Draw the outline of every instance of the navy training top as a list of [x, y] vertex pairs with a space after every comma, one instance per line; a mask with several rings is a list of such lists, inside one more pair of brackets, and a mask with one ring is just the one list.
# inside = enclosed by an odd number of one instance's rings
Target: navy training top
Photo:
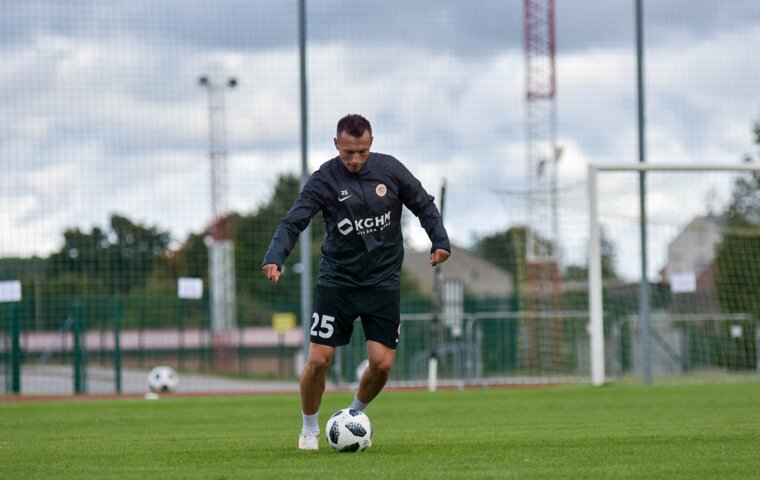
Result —
[[449, 239], [433, 197], [427, 193], [420, 183], [401, 162], [389, 155], [371, 152], [363, 168], [354, 174], [344, 167], [339, 157], [329, 160], [313, 173], [277, 229], [261, 265], [274, 264], [281, 268], [301, 233], [315, 214], [321, 211], [326, 231], [317, 281], [318, 285], [337, 287], [351, 287], [398, 288], [404, 252], [401, 224], [402, 206], [406, 206], [420, 221], [432, 243], [431, 252], [437, 249], [451, 250]]

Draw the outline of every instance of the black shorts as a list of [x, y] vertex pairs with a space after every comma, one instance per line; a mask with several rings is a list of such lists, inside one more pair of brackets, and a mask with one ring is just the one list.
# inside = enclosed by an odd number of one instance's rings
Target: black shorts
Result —
[[373, 340], [393, 349], [397, 348], [400, 332], [400, 290], [353, 289], [348, 287], [329, 287], [317, 285], [314, 301], [314, 311], [311, 322], [310, 335], [311, 342], [335, 347], [348, 344], [352, 335], [354, 320], [360, 316], [366, 340]]

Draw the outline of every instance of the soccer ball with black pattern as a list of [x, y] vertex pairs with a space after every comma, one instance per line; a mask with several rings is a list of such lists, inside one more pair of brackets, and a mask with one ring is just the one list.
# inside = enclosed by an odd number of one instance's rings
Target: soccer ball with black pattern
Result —
[[370, 446], [373, 433], [372, 425], [367, 415], [361, 411], [345, 408], [334, 413], [327, 422], [325, 432], [329, 445], [335, 450], [339, 452], [353, 452], [364, 451]]
[[155, 367], [148, 375], [148, 385], [151, 391], [157, 393], [166, 393], [173, 392], [177, 387], [179, 383], [179, 378], [176, 372], [171, 367], [163, 365]]

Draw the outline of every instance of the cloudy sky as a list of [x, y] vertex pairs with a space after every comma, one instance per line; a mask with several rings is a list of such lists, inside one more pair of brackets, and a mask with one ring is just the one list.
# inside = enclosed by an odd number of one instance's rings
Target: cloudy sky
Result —
[[[207, 96], [196, 80], [204, 73], [220, 81], [234, 75], [240, 85], [226, 92], [230, 206], [247, 213], [268, 198], [277, 175], [300, 170], [297, 0], [84, 1], [0, 0], [3, 14], [0, 18], [0, 166], [0, 256], [45, 255], [60, 246], [64, 228], [104, 226], [113, 211], [172, 232], [177, 243], [210, 219]], [[376, 150], [395, 155], [411, 169], [435, 196], [447, 179], [446, 223], [453, 240], [461, 246], [515, 223], [528, 223], [524, 193], [527, 182], [522, 1], [369, 1], [327, 0], [308, 2], [309, 157], [312, 170], [333, 155], [334, 122], [346, 112], [364, 113], [374, 124]], [[649, 163], [738, 164], [745, 155], [756, 153], [750, 126], [760, 118], [760, 61], [760, 2], [753, 0], [674, 0], [663, 2], [645, 1], [647, 154]], [[557, 138], [564, 151], [559, 168], [561, 241], [567, 262], [583, 262], [588, 234], [584, 183], [587, 163], [636, 163], [637, 157], [634, 0], [557, 0]], [[653, 229], [652, 275], [663, 266], [663, 245], [693, 216], [728, 200], [729, 176], [652, 179], [651, 212], [663, 230]], [[618, 222], [636, 223], [635, 182], [623, 178], [604, 183], [616, 196], [608, 227], [623, 256], [622, 270], [635, 273], [633, 231]], [[425, 247], [424, 234], [412, 222], [407, 234], [415, 246]]]

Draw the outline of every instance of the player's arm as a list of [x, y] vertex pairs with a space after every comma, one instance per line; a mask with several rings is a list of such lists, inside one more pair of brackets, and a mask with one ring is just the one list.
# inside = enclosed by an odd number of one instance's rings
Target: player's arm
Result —
[[432, 243], [430, 261], [432, 266], [445, 262], [451, 254], [451, 248], [447, 232], [443, 224], [440, 213], [435, 204], [433, 197], [427, 193], [419, 180], [415, 177], [399, 162], [397, 168], [397, 176], [399, 180], [399, 196], [404, 204], [419, 220], [421, 225], [426, 232]]
[[282, 266], [292, 250], [301, 232], [306, 229], [312, 217], [320, 210], [322, 205], [321, 198], [319, 194], [320, 182], [317, 176], [318, 172], [315, 172], [306, 184], [275, 232], [264, 258], [261, 269], [264, 275], [274, 284], [278, 282], [281, 274]]

